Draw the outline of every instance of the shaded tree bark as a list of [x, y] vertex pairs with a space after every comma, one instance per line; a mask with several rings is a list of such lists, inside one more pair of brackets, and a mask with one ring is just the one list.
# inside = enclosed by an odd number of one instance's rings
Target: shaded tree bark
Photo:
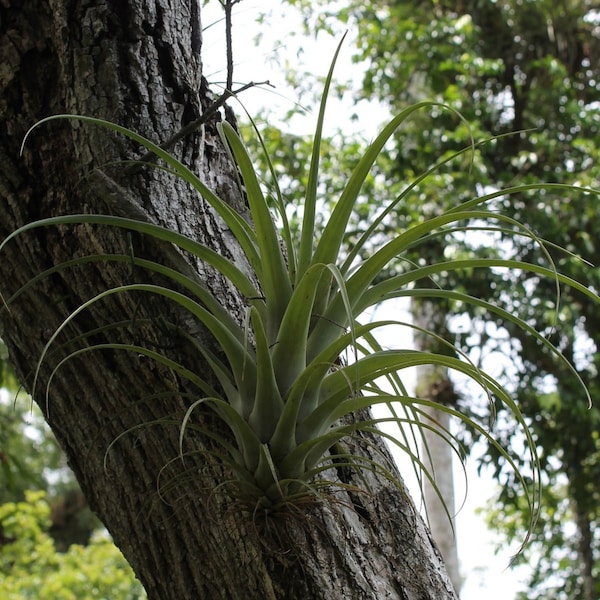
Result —
[[[438, 599], [455, 597], [438, 552], [406, 492], [370, 477], [370, 493], [340, 496], [264, 522], [235, 510], [228, 497], [227, 472], [210, 454], [210, 441], [192, 433], [186, 439], [187, 461], [178, 460], [179, 426], [194, 393], [187, 383], [165, 368], [130, 353], [108, 351], [84, 353], [52, 371], [73, 348], [69, 340], [77, 339], [78, 347], [105, 342], [108, 334], [97, 330], [110, 323], [123, 323], [109, 333], [111, 341], [142, 343], [165, 352], [194, 371], [206, 370], [189, 339], [210, 346], [213, 342], [200, 326], [165, 300], [130, 295], [95, 305], [70, 324], [39, 372], [35, 396], [66, 454], [90, 505], [110, 531], [152, 599], [212, 598], [243, 599], [369, 598]], [[157, 222], [199, 240], [244, 267], [244, 261], [229, 231], [205, 203], [182, 183], [156, 169], [134, 169], [114, 162], [142, 156], [138, 147], [101, 129], [68, 121], [51, 123], [33, 133], [21, 157], [18, 150], [26, 130], [40, 118], [61, 112], [105, 117], [161, 143], [206, 112], [215, 100], [202, 77], [200, 12], [195, 0], [35, 0], [25, 3], [1, 0], [0, 17], [0, 237], [33, 220], [64, 213], [109, 213]], [[100, 227], [75, 226], [36, 229], [8, 244], [0, 262], [1, 291], [5, 300], [40, 272], [73, 257], [101, 253], [133, 254], [184, 270], [205, 283], [236, 318], [243, 319], [244, 301], [233, 287], [208, 268], [167, 247], [134, 234]], [[99, 261], [54, 274], [36, 283], [1, 313], [2, 333], [21, 381], [32, 392], [36, 363], [52, 333], [76, 307], [105, 288], [133, 281], [161, 282], [156, 276], [128, 266]], [[218, 112], [199, 131], [179, 142], [173, 151], [238, 211], [245, 213], [243, 194], [215, 130]], [[206, 426], [220, 427], [201, 409], [195, 418]]]

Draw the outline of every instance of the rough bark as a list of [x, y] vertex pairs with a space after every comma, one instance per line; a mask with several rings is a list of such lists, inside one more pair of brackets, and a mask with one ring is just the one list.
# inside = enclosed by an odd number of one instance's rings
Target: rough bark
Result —
[[[438, 599], [455, 597], [440, 558], [423, 523], [406, 493], [372, 478], [370, 494], [337, 497], [262, 523], [235, 510], [226, 487], [214, 488], [228, 477], [222, 466], [205, 454], [209, 441], [189, 434], [186, 450], [198, 450], [182, 464], [178, 459], [179, 424], [190, 402], [186, 383], [164, 368], [133, 355], [108, 351], [88, 353], [68, 362], [55, 373], [47, 397], [45, 388], [52, 370], [70, 349], [59, 345], [40, 370], [35, 397], [62, 446], [90, 505], [108, 528], [152, 599], [374, 598]], [[101, 129], [70, 122], [55, 122], [35, 131], [20, 157], [19, 146], [27, 129], [42, 117], [58, 113], [84, 114], [110, 119], [161, 143], [205, 111], [214, 99], [201, 76], [199, 10], [194, 0], [33, 0], [26, 2], [0, 1], [0, 239], [25, 223], [51, 215], [86, 212], [107, 212], [154, 221], [194, 237], [244, 265], [229, 232], [197, 195], [162, 171], [130, 169], [113, 161], [140, 157], [140, 148]], [[175, 250], [126, 232], [86, 226], [37, 229], [9, 243], [0, 260], [0, 290], [5, 299], [40, 272], [74, 256], [108, 252], [135, 253], [197, 274], [236, 316], [243, 315], [244, 299], [205, 265], [186, 262]], [[31, 392], [36, 362], [50, 336], [70, 312], [103, 288], [133, 281], [154, 281], [152, 274], [99, 261], [43, 279], [1, 312], [2, 334], [22, 382]], [[164, 300], [128, 296], [98, 305], [83, 314], [66, 330], [63, 342], [117, 320], [125, 324], [109, 334], [115, 341], [137, 341], [166, 351], [192, 369], [204, 372], [198, 352], [193, 352], [186, 336], [212, 344], [200, 327]], [[180, 142], [173, 151], [239, 211], [245, 210], [235, 173], [215, 133], [216, 113], [202, 130]], [[106, 333], [79, 340], [79, 346], [105, 341]], [[199, 412], [196, 419], [218, 428], [209, 414]]]

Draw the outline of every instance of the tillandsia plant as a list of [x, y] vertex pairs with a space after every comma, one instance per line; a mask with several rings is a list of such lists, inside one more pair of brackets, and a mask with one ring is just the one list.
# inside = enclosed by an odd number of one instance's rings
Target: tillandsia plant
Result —
[[[194, 412], [204, 404], [231, 430], [232, 438], [204, 431], [222, 445], [221, 459], [231, 470], [237, 498], [249, 506], [279, 507], [316, 498], [324, 486], [341, 485], [326, 478], [333, 461], [355, 471], [373, 470], [400, 485], [393, 467], [345, 452], [340, 441], [361, 431], [375, 433], [408, 453], [419, 469], [424, 466], [405, 427], [437, 429], [424, 414], [423, 407], [434, 406], [464, 420], [490, 442], [516, 471], [534, 514], [539, 486], [536, 446], [518, 406], [501, 384], [459, 353], [418, 352], [409, 348], [384, 349], [376, 338], [382, 327], [407, 325], [392, 318], [363, 323], [359, 317], [371, 308], [398, 297], [444, 298], [474, 304], [523, 329], [558, 356], [551, 343], [520, 318], [482, 299], [430, 286], [421, 289], [418, 283], [444, 272], [488, 268], [518, 269], [554, 279], [558, 288], [566, 283], [599, 302], [600, 298], [585, 286], [558, 273], [543, 241], [521, 224], [485, 208], [494, 198], [546, 186], [514, 187], [472, 199], [436, 217], [419, 222], [375, 249], [372, 242], [387, 215], [419, 184], [451, 156], [415, 180], [383, 210], [349, 252], [344, 249], [345, 231], [363, 184], [385, 143], [411, 114], [435, 105], [425, 101], [409, 107], [393, 118], [370, 145], [351, 174], [323, 230], [316, 234], [320, 148], [326, 103], [338, 48], [328, 75], [317, 120], [298, 242], [294, 239], [273, 167], [275, 220], [243, 141], [228, 122], [220, 123], [220, 132], [241, 174], [252, 221], [246, 221], [215, 194], [186, 166], [151, 141], [117, 124], [90, 117], [63, 115], [46, 118], [35, 127], [54, 119], [72, 119], [104, 127], [136, 141], [163, 162], [162, 167], [193, 186], [230, 228], [255, 275], [255, 280], [218, 253], [183, 235], [151, 223], [109, 215], [84, 214], [52, 217], [23, 226], [0, 244], [0, 251], [14, 237], [34, 228], [85, 223], [121, 228], [167, 242], [211, 265], [237, 288], [248, 304], [244, 323], [237, 322], [204, 286], [185, 274], [148, 260], [120, 255], [87, 256], [58, 265], [38, 277], [93, 260], [130, 261], [172, 280], [173, 287], [142, 283], [129, 283], [106, 289], [74, 310], [47, 341], [34, 378], [68, 325], [78, 315], [109, 296], [133, 292], [163, 296], [188, 312], [211, 332], [220, 353], [198, 346], [213, 377], [191, 371], [160, 352], [138, 344], [104, 343], [74, 350], [54, 368], [54, 372], [82, 352], [107, 349], [131, 351], [161, 363], [195, 386], [197, 393], [179, 427], [182, 459], [185, 436], [194, 423]], [[410, 395], [402, 381], [402, 371], [423, 364], [435, 364], [461, 373], [476, 382], [492, 400], [503, 403], [522, 427], [530, 451], [533, 480], [520, 473], [510, 450], [502, 447], [488, 430], [453, 408]], [[403, 260], [403, 254], [436, 236], [479, 226], [529, 238], [547, 259], [547, 267], [503, 258], [449, 260], [425, 266], [407, 264], [401, 273], [380, 281], [381, 272]], [[389, 408], [389, 416], [348, 422], [347, 416], [377, 404]], [[390, 421], [399, 425], [397, 437], [381, 431], [377, 426]], [[456, 441], [449, 431], [437, 432], [451, 443]], [[576, 370], [564, 359], [565, 369]], [[472, 150], [473, 143], [456, 155]]]

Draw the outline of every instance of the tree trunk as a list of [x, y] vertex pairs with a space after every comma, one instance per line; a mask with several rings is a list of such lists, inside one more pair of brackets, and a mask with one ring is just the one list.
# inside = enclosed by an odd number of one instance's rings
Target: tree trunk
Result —
[[[427, 422], [434, 430], [423, 428], [422, 451], [422, 459], [425, 466], [433, 477], [435, 485], [427, 478], [423, 478], [423, 494], [429, 527], [446, 565], [449, 576], [458, 594], [462, 585], [455, 527], [455, 499], [453, 465], [454, 451], [447, 438], [446, 432], [450, 431], [451, 421], [450, 415], [443, 410], [431, 407], [423, 407], [424, 412], [427, 416]], [[421, 329], [415, 329], [414, 339], [417, 350], [425, 351], [448, 352], [433, 337], [422, 334], [422, 330], [431, 330], [443, 336], [447, 333], [444, 311], [438, 305], [424, 300], [414, 301], [411, 308], [414, 324]], [[416, 389], [417, 396], [445, 405], [453, 405], [456, 401], [456, 396], [452, 382], [449, 378], [447, 369], [434, 365], [422, 365], [417, 368]]]
[[577, 539], [578, 567], [581, 584], [581, 600], [597, 600], [599, 585], [596, 566], [594, 531], [594, 526], [590, 515], [594, 514], [594, 497], [589, 490], [588, 478], [582, 475], [582, 463], [586, 460], [581, 458], [577, 442], [575, 439], [571, 448], [565, 453], [564, 466], [565, 470], [568, 474], [570, 504], [577, 530]]
[[[456, 512], [455, 501], [453, 467], [453, 451], [448, 442], [437, 434], [429, 430], [424, 430], [423, 450], [422, 452], [424, 464], [435, 477], [435, 486], [426, 478], [423, 483], [423, 492], [428, 522], [432, 535], [438, 546], [447, 568], [448, 573], [457, 593], [460, 592], [462, 581], [458, 556], [455, 520], [454, 516]], [[425, 411], [431, 419], [430, 423], [439, 425], [440, 430], [447, 430], [450, 426], [450, 417], [447, 412], [427, 407]]]
[[[365, 598], [439, 599], [456, 597], [427, 530], [406, 493], [372, 477], [370, 493], [323, 500], [265, 523], [236, 511], [228, 496], [227, 471], [209, 455], [211, 441], [189, 433], [185, 450], [196, 449], [183, 464], [179, 459], [179, 426], [190, 402], [187, 383], [162, 366], [128, 352], [98, 351], [84, 353], [52, 371], [74, 347], [57, 343], [37, 376], [35, 396], [66, 454], [92, 509], [106, 525], [152, 599], [250, 599]], [[154, 221], [201, 241], [243, 266], [243, 259], [229, 231], [196, 193], [161, 170], [114, 164], [118, 161], [142, 156], [137, 146], [100, 128], [69, 121], [52, 122], [35, 131], [19, 157], [19, 148], [26, 130], [42, 117], [62, 112], [107, 118], [161, 143], [206, 111], [214, 100], [201, 73], [199, 2], [163, 0], [33, 0], [26, 2], [0, 1], [0, 240], [24, 223], [59, 214], [90, 212], [116, 214]], [[5, 300], [38, 273], [75, 256], [104, 253], [133, 254], [195, 273], [239, 320], [243, 318], [245, 303], [234, 288], [205, 265], [187, 259], [173, 249], [139, 235], [96, 226], [65, 226], [31, 230], [7, 245], [0, 262], [1, 292]], [[73, 310], [105, 288], [135, 281], [156, 281], [156, 276], [125, 265], [95, 261], [42, 279], [1, 312], [3, 335], [21, 382], [31, 392], [37, 361], [51, 335]], [[189, 342], [190, 336], [209, 346], [212, 339], [166, 300], [123, 295], [84, 311], [68, 328], [62, 342], [79, 337], [79, 346], [106, 342], [106, 333], [87, 333], [120, 320], [123, 326], [111, 332], [111, 340], [159, 348], [197, 372], [207, 371]], [[238, 211], [246, 210], [234, 171], [216, 134], [217, 113], [197, 132], [178, 143], [173, 152]], [[199, 411], [196, 418], [216, 428], [209, 413]]]
[[590, 519], [588, 513], [580, 507], [576, 501], [573, 501], [575, 516], [578, 532], [578, 551], [581, 568], [582, 590], [582, 600], [597, 600], [597, 583], [594, 574], [595, 560], [594, 562], [593, 540], [593, 536]]

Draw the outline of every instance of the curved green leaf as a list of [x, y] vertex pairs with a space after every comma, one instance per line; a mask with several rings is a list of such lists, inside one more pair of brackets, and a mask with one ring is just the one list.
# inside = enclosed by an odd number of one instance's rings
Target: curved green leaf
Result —
[[212, 266], [228, 279], [229, 279], [247, 299], [255, 299], [261, 296], [245, 274], [226, 259], [214, 251], [184, 235], [154, 224], [116, 216], [103, 215], [78, 214], [80, 215], [67, 215], [42, 219], [25, 225], [10, 234], [0, 245], [0, 251], [15, 237], [27, 231], [37, 228], [57, 225], [78, 224], [95, 224], [121, 228], [144, 233], [163, 241], [172, 243]]
[[259, 248], [260, 270], [258, 270], [260, 282], [266, 301], [270, 308], [268, 314], [269, 318], [274, 320], [274, 324], [269, 324], [270, 328], [276, 327], [284, 311], [291, 293], [291, 283], [272, 217], [259, 184], [253, 165], [241, 140], [231, 125], [226, 121], [220, 124], [221, 131], [230, 146], [241, 173], [245, 185], [247, 198], [256, 230], [256, 242]]
[[[129, 129], [112, 122], [97, 118], [70, 114], [61, 114], [47, 117], [39, 121], [28, 131], [24, 137], [21, 148], [24, 147], [33, 130], [48, 122], [56, 120], [74, 120], [99, 126], [119, 133], [140, 144], [157, 157], [165, 161], [178, 176], [197, 190], [226, 223], [240, 244], [253, 268], [258, 271], [260, 267], [260, 259], [256, 251], [256, 236], [246, 221], [226, 203], [212, 192], [190, 169], [166, 151], [146, 138]], [[151, 166], [153, 163], [144, 163]]]

